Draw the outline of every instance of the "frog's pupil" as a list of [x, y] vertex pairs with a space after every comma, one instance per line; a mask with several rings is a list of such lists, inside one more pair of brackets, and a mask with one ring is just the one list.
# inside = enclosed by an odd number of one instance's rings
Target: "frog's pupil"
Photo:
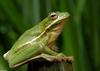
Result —
[[57, 16], [55, 15], [51, 15], [51, 17]]

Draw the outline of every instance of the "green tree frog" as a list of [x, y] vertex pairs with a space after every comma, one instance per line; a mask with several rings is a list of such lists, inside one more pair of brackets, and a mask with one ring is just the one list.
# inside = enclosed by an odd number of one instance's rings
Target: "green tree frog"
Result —
[[49, 61], [57, 60], [59, 61], [61, 60], [70, 58], [71, 57], [67, 57], [62, 54], [63, 53], [58, 53], [51, 48], [54, 48], [55, 46], [55, 41], [61, 32], [62, 29], [64, 25], [64, 21], [69, 18], [69, 13], [67, 12], [53, 12], [51, 13], [42, 21], [38, 24], [28, 30], [23, 33], [8, 52], [3, 55], [4, 59], [6, 59], [8, 61], [9, 65], [10, 68], [14, 68], [19, 66], [23, 64], [29, 62], [27, 61], [33, 60], [38, 58], [42, 58]]

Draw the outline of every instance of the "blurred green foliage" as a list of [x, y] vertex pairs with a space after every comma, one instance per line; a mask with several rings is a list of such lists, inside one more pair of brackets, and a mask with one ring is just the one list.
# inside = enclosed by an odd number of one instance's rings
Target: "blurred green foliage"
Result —
[[23, 66], [17, 69], [9, 69], [7, 62], [2, 58], [2, 55], [10, 49], [13, 44], [22, 33], [26, 30], [33, 26], [44, 18], [52, 11], [68, 11], [71, 15], [69, 21], [65, 23], [64, 29], [58, 41], [60, 50], [67, 55], [73, 55], [75, 59], [73, 66], [74, 71], [100, 71], [100, 0], [0, 0], [0, 71], [4, 70], [7, 71], [26, 71], [27, 67], [28, 66]]

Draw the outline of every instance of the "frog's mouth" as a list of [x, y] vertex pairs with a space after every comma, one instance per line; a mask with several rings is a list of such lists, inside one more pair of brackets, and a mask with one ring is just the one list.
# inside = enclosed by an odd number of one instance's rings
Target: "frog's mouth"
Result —
[[54, 31], [59, 32], [63, 29], [64, 23], [64, 21], [61, 21], [61, 22], [55, 25], [54, 28], [51, 29]]
[[50, 27], [52, 27], [52, 30], [56, 31], [61, 30], [62, 30], [62, 29], [64, 25], [65, 21], [68, 21], [68, 18], [64, 18], [64, 19], [56, 24], [54, 24]]

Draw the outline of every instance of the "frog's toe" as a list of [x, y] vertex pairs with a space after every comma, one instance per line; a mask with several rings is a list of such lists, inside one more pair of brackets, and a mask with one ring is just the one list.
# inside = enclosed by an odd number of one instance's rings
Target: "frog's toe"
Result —
[[63, 57], [63, 60], [69, 63], [73, 63], [74, 59], [73, 60], [73, 56], [65, 56], [67, 57]]
[[74, 59], [73, 60], [73, 56], [65, 56], [64, 54], [60, 53], [56, 56], [56, 60], [61, 62], [62, 61], [70, 63], [72, 63]]

